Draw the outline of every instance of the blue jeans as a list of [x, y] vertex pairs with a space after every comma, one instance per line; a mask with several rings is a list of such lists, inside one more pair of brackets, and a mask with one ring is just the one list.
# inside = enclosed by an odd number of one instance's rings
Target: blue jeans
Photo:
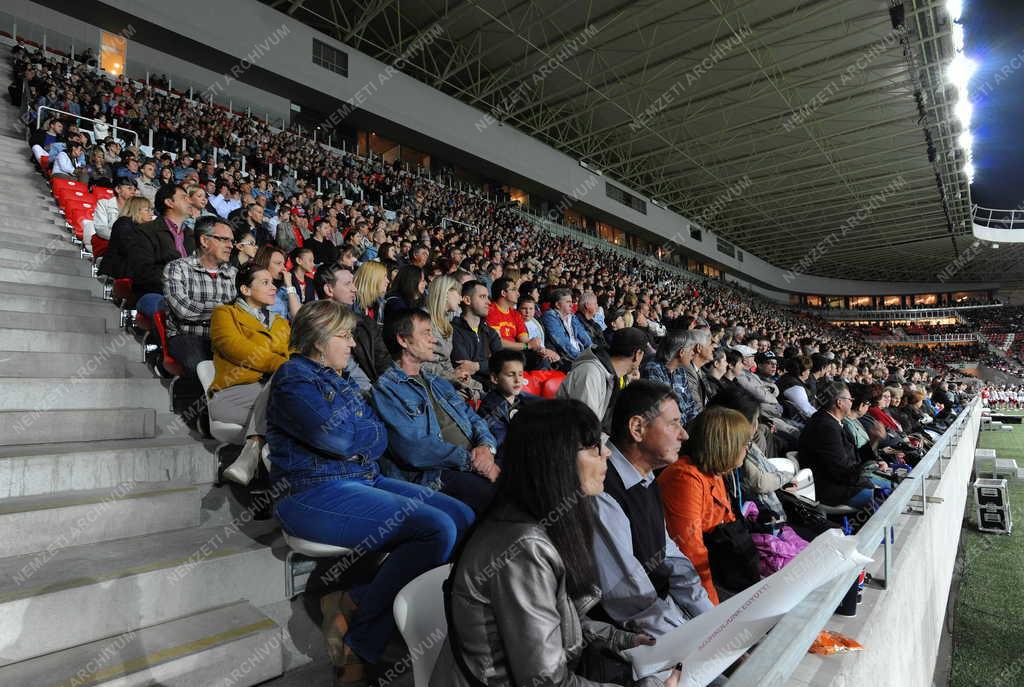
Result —
[[317, 542], [374, 552], [385, 551], [390, 552], [371, 583], [348, 590], [358, 607], [344, 641], [364, 660], [376, 664], [396, 628], [392, 610], [395, 596], [409, 582], [419, 575], [448, 561], [456, 543], [475, 519], [470, 508], [457, 500], [426, 487], [385, 477], [378, 477], [371, 481], [352, 478], [328, 481], [300, 493], [283, 498], [276, 504], [275, 513], [284, 530], [292, 535]]
[[147, 293], [138, 298], [136, 305], [137, 310], [148, 317], [152, 317], [155, 312], [164, 309], [164, 295], [156, 293]]

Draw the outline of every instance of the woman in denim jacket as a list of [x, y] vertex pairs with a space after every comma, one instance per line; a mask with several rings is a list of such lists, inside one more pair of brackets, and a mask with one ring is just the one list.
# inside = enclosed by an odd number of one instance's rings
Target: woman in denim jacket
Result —
[[326, 299], [304, 304], [293, 320], [290, 345], [294, 353], [278, 370], [273, 379], [267, 414], [272, 480], [281, 494], [274, 511], [286, 533], [308, 540], [370, 552], [390, 552], [371, 583], [352, 588], [343, 602], [347, 608], [357, 607], [349, 622], [342, 615], [331, 621], [327, 639], [333, 663], [355, 673], [354, 662], [377, 663], [395, 628], [391, 607], [398, 590], [420, 574], [446, 562], [459, 538], [474, 520], [469, 507], [431, 488], [381, 476], [377, 462], [387, 444], [387, 433], [381, 419], [343, 372], [354, 344], [352, 333], [357, 317], [345, 306]]

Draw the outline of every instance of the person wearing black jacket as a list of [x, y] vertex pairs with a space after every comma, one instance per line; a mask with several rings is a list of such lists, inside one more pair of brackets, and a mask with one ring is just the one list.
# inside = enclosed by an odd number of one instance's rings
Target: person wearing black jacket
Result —
[[369, 379], [371, 383], [376, 383], [377, 379], [391, 364], [392, 360], [382, 337], [381, 329], [373, 319], [353, 308], [357, 293], [354, 283], [354, 274], [350, 268], [337, 263], [318, 267], [314, 281], [317, 299], [329, 299], [348, 306], [359, 319], [353, 331], [355, 345], [351, 353], [357, 364]]
[[109, 243], [106, 252], [100, 260], [99, 269], [99, 274], [115, 279], [129, 277], [128, 268], [132, 257], [130, 253], [135, 234], [141, 224], [152, 221], [153, 217], [153, 207], [149, 200], [140, 196], [127, 199], [122, 210], [123, 214], [114, 222], [111, 228]]
[[479, 363], [479, 369], [472, 377], [481, 383], [486, 391], [490, 391], [493, 387], [490, 375], [489, 360], [492, 354], [504, 348], [499, 333], [485, 322], [491, 304], [487, 288], [481, 281], [471, 280], [462, 285], [462, 315], [452, 320], [453, 332], [451, 360], [454, 365], [458, 365], [460, 361], [473, 361]]
[[151, 315], [162, 306], [164, 289], [163, 280], [164, 267], [171, 261], [190, 256], [195, 250], [194, 234], [183, 227], [184, 221], [191, 216], [188, 195], [182, 188], [168, 184], [159, 189], [155, 197], [155, 212], [159, 214], [156, 220], [140, 225], [133, 235], [127, 252], [130, 257], [126, 270], [133, 281], [132, 289], [139, 298], [136, 308], [144, 314]]
[[864, 475], [864, 462], [857, 450], [852, 435], [843, 427], [843, 420], [850, 413], [852, 406], [852, 394], [845, 383], [833, 382], [826, 388], [827, 398], [819, 409], [810, 419], [800, 436], [798, 459], [800, 465], [811, 469], [814, 477], [817, 500], [831, 506], [847, 505], [857, 508], [867, 507], [873, 503], [874, 486], [869, 477]]

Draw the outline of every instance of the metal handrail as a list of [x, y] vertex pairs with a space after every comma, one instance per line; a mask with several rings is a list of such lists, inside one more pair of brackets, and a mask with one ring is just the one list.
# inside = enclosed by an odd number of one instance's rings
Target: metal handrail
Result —
[[[808, 649], [833, 614], [859, 573], [850, 573], [838, 577], [813, 591], [799, 604], [778, 622], [727, 681], [728, 687], [772, 687], [784, 685], [806, 655]], [[941, 457], [949, 457], [963, 435], [967, 422], [980, 407], [980, 398], [975, 398], [958, 416], [952, 425], [936, 442], [910, 474], [893, 492], [857, 533], [858, 551], [869, 558], [881, 544], [884, 549], [884, 569], [883, 590], [888, 583], [895, 551], [891, 529], [915, 496], [921, 496], [921, 509], [927, 509], [926, 487], [932, 470]]]
[[94, 124], [99, 123], [106, 126], [115, 132], [115, 139], [117, 130], [125, 131], [131, 134], [135, 137], [135, 145], [139, 147], [140, 139], [138, 133], [133, 130], [129, 129], [105, 122], [99, 122], [99, 120], [82, 116], [83, 115], [73, 113], [44, 105], [37, 108], [36, 124], [36, 128], [42, 128], [42, 121], [41, 114], [43, 110], [47, 110], [58, 113], [67, 115], [81, 121], [88, 121]]
[[1021, 208], [1011, 209], [999, 209], [985, 208], [975, 204], [972, 208], [972, 222], [986, 228], [1010, 230], [1019, 229], [1024, 229], [1024, 212]]
[[816, 315], [825, 319], [834, 318], [845, 318], [881, 320], [890, 319], [924, 319], [955, 316], [963, 311], [1005, 306], [1001, 303], [988, 304], [955, 306], [933, 306], [922, 308], [905, 308], [894, 310], [867, 310], [847, 309], [803, 308], [808, 312]]

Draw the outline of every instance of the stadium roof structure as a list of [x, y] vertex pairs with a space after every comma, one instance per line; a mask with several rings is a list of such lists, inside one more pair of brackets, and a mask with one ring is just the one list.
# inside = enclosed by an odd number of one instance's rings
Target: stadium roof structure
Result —
[[261, 0], [384, 63], [400, 62], [406, 73], [581, 161], [777, 266], [811, 274], [886, 281], [933, 280], [944, 273], [957, 280], [1024, 279], [1024, 248], [975, 246], [971, 231], [971, 196], [960, 120], [955, 116], [956, 90], [945, 77], [954, 53], [954, 26], [944, 0], [904, 0], [894, 8], [885, 0], [347, 0]]

